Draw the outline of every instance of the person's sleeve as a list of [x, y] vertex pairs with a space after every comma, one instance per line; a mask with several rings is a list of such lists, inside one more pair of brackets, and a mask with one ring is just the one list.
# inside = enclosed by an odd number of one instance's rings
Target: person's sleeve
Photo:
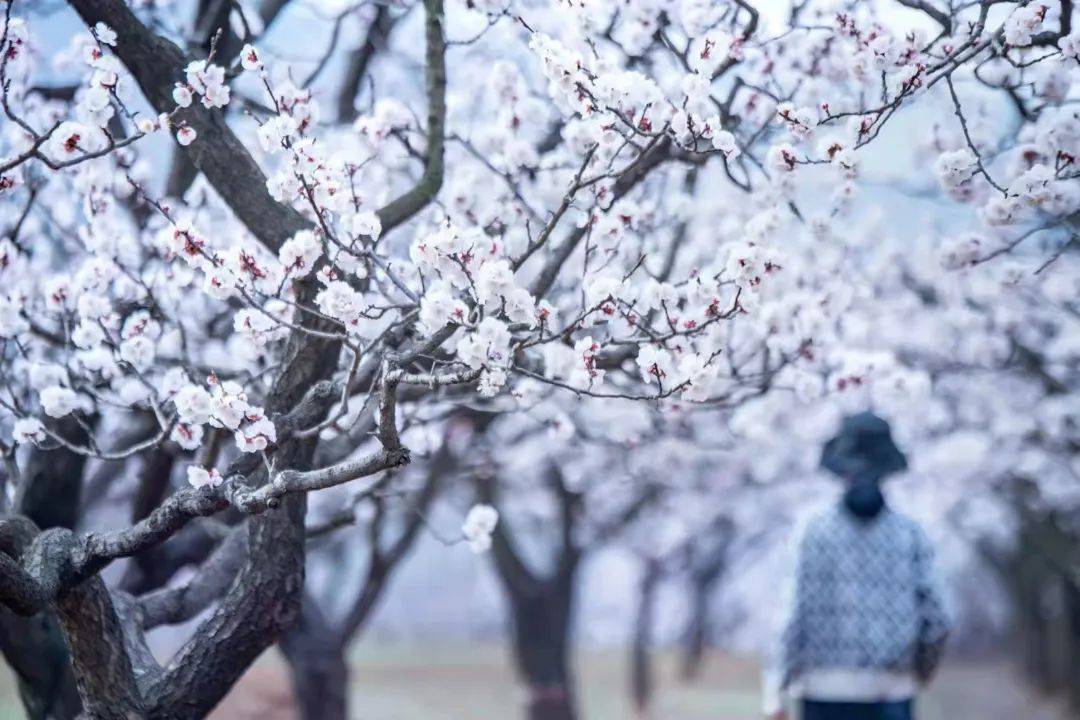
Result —
[[766, 715], [772, 715], [781, 709], [787, 700], [788, 690], [799, 672], [801, 652], [804, 637], [805, 605], [808, 578], [812, 570], [813, 554], [807, 552], [808, 539], [805, 534], [799, 542], [796, 552], [796, 566], [793, 581], [787, 584], [784, 621], [781, 632], [775, 644], [771, 659], [763, 676], [763, 710]]
[[951, 620], [946, 605], [934, 558], [934, 550], [927, 536], [920, 529], [916, 546], [916, 555], [917, 599], [920, 618], [920, 627], [915, 659], [915, 672], [921, 682], [926, 683], [932, 678], [939, 664], [951, 627]]

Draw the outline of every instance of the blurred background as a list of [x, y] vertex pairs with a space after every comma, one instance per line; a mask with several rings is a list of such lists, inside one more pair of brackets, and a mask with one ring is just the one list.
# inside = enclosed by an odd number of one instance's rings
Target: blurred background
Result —
[[[576, 582], [569, 669], [583, 718], [614, 719], [645, 717], [693, 720], [741, 720], [760, 717], [760, 669], [782, 599], [788, 539], [797, 520], [777, 513], [770, 528], [753, 524], [748, 535], [722, 522], [657, 556], [647, 548], [601, 547], [585, 561]], [[1009, 552], [979, 551], [932, 524], [958, 624], [939, 675], [920, 703], [921, 716], [930, 720], [965, 718], [1060, 720], [1077, 716], [1080, 598], [1075, 541], [1051, 519], [1032, 517]], [[423, 534], [384, 591], [388, 600], [373, 610], [356, 642], [342, 651], [349, 673], [344, 682], [353, 717], [383, 720], [462, 720], [519, 717], [528, 693], [515, 669], [511, 614], [489, 556], [476, 556], [463, 546], [449, 547]], [[249, 670], [212, 717], [281, 720], [301, 717], [286, 654], [274, 647]], [[314, 549], [311, 574], [327, 608], [339, 603], [347, 612], [361, 591], [355, 570], [363, 562], [347, 551], [348, 540], [339, 538]], [[25, 718], [12, 676], [6, 668], [0, 677], [0, 718]], [[156, 651], [168, 654], [188, 634], [191, 625], [158, 629], [151, 636]], [[333, 659], [324, 648], [299, 659], [301, 673], [334, 675], [318, 663]], [[452, 527], [460, 514], [456, 508], [436, 506], [427, 517], [434, 527]], [[913, 481], [897, 478], [887, 489], [897, 505], [916, 492]], [[818, 504], [833, 502], [838, 490], [822, 482]]]

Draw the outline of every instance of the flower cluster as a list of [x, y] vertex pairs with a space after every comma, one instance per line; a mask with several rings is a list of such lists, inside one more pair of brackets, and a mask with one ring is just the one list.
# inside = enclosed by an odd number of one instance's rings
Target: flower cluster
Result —
[[263, 409], [248, 403], [247, 396], [240, 385], [229, 381], [221, 382], [213, 377], [208, 379], [210, 390], [206, 390], [203, 386], [186, 382], [179, 371], [166, 378], [168, 383], [179, 386], [174, 392], [168, 393], [177, 413], [178, 423], [172, 433], [172, 439], [185, 449], [194, 449], [201, 446], [205, 425], [232, 431], [238, 448], [244, 452], [260, 452], [277, 441], [275, 425], [265, 416]]

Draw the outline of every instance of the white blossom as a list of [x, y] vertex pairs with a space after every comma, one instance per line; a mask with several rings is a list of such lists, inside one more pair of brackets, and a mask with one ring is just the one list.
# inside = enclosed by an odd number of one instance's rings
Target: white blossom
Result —
[[1054, 171], [1046, 165], [1038, 164], [1028, 170], [1010, 184], [1008, 193], [1020, 197], [1030, 205], [1037, 206], [1045, 203], [1051, 198], [1055, 179]]
[[230, 97], [230, 89], [228, 85], [214, 85], [206, 88], [202, 98], [202, 104], [207, 108], [221, 108], [228, 104]]
[[483, 319], [477, 327], [476, 331], [469, 334], [458, 344], [457, 354], [460, 360], [473, 368], [480, 368], [486, 365], [503, 366], [509, 361], [509, 348], [511, 337], [506, 324], [495, 318], [488, 316]]
[[1017, 8], [1006, 20], [1004, 26], [1005, 40], [1007, 44], [1017, 46], [1025, 46], [1030, 45], [1034, 34], [1040, 29], [1046, 14], [1047, 7], [1039, 2], [1033, 2]]
[[233, 434], [238, 448], [244, 452], [259, 452], [265, 450], [269, 444], [276, 442], [276, 429], [272, 422], [264, 416], [259, 415], [256, 419], [247, 423]]
[[479, 394], [484, 397], [492, 397], [498, 394], [506, 383], [507, 379], [507, 375], [506, 371], [498, 368], [491, 368], [482, 372], [479, 380], [478, 389]]
[[687, 383], [681, 394], [684, 399], [693, 402], [702, 402], [708, 400], [712, 394], [719, 372], [719, 368], [717, 364], [709, 362], [707, 357], [696, 354], [688, 354], [681, 359], [678, 366], [679, 384]]
[[493, 507], [486, 504], [475, 504], [468, 512], [462, 526], [462, 533], [474, 553], [480, 554], [489, 550], [492, 544], [491, 537], [499, 521], [499, 512]]
[[977, 159], [970, 149], [964, 148], [943, 153], [935, 160], [934, 169], [940, 183], [947, 190], [953, 189], [970, 179], [976, 168]]
[[245, 44], [240, 53], [241, 64], [244, 70], [259, 70], [262, 66], [262, 62], [256, 49], [250, 44]]
[[117, 42], [117, 35], [115, 31], [103, 22], [98, 21], [94, 26], [93, 32], [98, 41], [106, 45], [115, 46]]
[[655, 383], [665, 389], [670, 389], [672, 376], [674, 372], [674, 361], [666, 349], [652, 344], [646, 344], [641, 347], [637, 356], [637, 364], [643, 381], [647, 383]]
[[[284, 143], [294, 138], [298, 130], [298, 122], [289, 115], [280, 114], [272, 117], [260, 126], [257, 133], [260, 145], [264, 151], [272, 153], [281, 152]], [[286, 171], [289, 176], [293, 176], [292, 171]]]
[[355, 214], [352, 218], [350, 228], [352, 235], [357, 236], [370, 237], [373, 241], [379, 239], [381, 232], [381, 222], [377, 213], [366, 211]]
[[65, 417], [79, 407], [78, 398], [75, 392], [69, 388], [56, 385], [43, 388], [40, 392], [41, 407], [48, 416], [55, 418]]
[[296, 277], [304, 277], [309, 274], [322, 254], [322, 243], [311, 230], [302, 230], [284, 242], [279, 251], [279, 259], [287, 274]]
[[172, 94], [173, 99], [179, 107], [184, 108], [189, 107], [193, 100], [193, 92], [189, 85], [178, 83], [174, 87]]
[[155, 343], [149, 338], [143, 335], [139, 335], [123, 341], [120, 345], [119, 352], [120, 358], [131, 365], [138, 371], [148, 370], [155, 359], [156, 353]]
[[43, 442], [47, 437], [44, 426], [38, 418], [30, 417], [16, 419], [13, 425], [13, 437], [16, 443], [20, 444], [35, 443]]
[[29, 324], [21, 315], [21, 304], [10, 298], [0, 295], [0, 338], [14, 338], [29, 330]]
[[209, 421], [212, 413], [212, 399], [209, 393], [200, 386], [190, 384], [181, 388], [172, 399], [175, 406], [180, 420], [183, 424], [192, 425], [201, 425]]
[[766, 154], [766, 164], [771, 170], [783, 172], [789, 172], [794, 170], [798, 161], [797, 151], [790, 144], [780, 144], [771, 146]]
[[186, 470], [188, 484], [197, 489], [208, 488], [215, 488], [219, 486], [223, 483], [223, 478], [217, 470], [212, 468], [209, 471], [199, 466], [191, 465]]
[[1058, 41], [1058, 46], [1061, 51], [1063, 60], [1068, 61], [1070, 60], [1080, 62], [1080, 29], [1074, 29], [1071, 33], [1062, 37]]
[[253, 408], [248, 403], [246, 394], [238, 383], [227, 381], [223, 383], [215, 383], [211, 389], [212, 401], [211, 410], [212, 416], [210, 421], [212, 425], [235, 431], [249, 415], [257, 415], [261, 413], [261, 409]]
[[188, 125], [184, 124], [176, 131], [176, 141], [182, 146], [188, 146], [192, 144], [197, 137], [196, 131]]
[[186, 450], [195, 450], [201, 446], [204, 433], [204, 429], [202, 425], [190, 425], [183, 423], [178, 423], [174, 427], [170, 434], [170, 439], [181, 447]]

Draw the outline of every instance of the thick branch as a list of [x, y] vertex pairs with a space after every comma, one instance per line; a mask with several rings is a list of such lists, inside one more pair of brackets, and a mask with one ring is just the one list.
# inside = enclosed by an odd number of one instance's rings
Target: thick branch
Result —
[[380, 4], [371, 23], [364, 43], [350, 54], [345, 73], [345, 78], [337, 100], [339, 122], [351, 123], [359, 114], [356, 108], [356, 98], [371, 61], [379, 49], [387, 40], [396, 19], [391, 15], [389, 6]]
[[440, 190], [443, 182], [444, 172], [445, 121], [446, 113], [446, 84], [444, 19], [443, 0], [424, 0], [426, 49], [426, 87], [428, 107], [427, 128], [427, 158], [423, 175], [416, 185], [378, 211], [383, 234], [406, 221], [428, 204]]
[[[78, 553], [79, 546], [71, 530], [54, 528], [36, 535], [22, 554], [19, 565], [14, 565], [7, 552], [0, 555], [7, 590], [13, 577], [30, 590], [24, 610], [42, 609], [49, 603], [55, 609], [65, 636], [85, 712], [89, 717], [120, 720], [143, 716], [143, 704], [129, 652], [129, 644], [109, 593], [101, 579], [94, 577], [84, 582], [74, 582], [76, 568], [73, 559]], [[5, 550], [12, 550], [7, 541], [10, 536], [20, 545], [25, 541], [19, 519], [4, 522]], [[3, 600], [13, 606], [11, 596]], [[153, 668], [144, 668], [149, 675]]]
[[906, 7], [924, 12], [928, 16], [938, 23], [946, 33], [952, 33], [952, 19], [949, 14], [935, 7], [925, 0], [897, 0], [898, 3]]
[[196, 616], [225, 594], [243, 564], [247, 548], [247, 530], [243, 526], [233, 530], [200, 568], [197, 575], [181, 586], [159, 589], [136, 600], [142, 626], [148, 630], [160, 625], [182, 623]]
[[287, 470], [280, 473], [270, 482], [253, 491], [237, 496], [237, 506], [244, 510], [251, 511], [274, 506], [279, 498], [289, 494], [304, 493], [331, 487], [407, 464], [409, 460], [409, 453], [407, 448], [400, 446], [391, 450], [381, 449], [357, 460], [345, 462], [326, 468], [302, 472], [294, 470]]
[[31, 616], [42, 610], [46, 604], [46, 599], [40, 586], [16, 561], [4, 554], [0, 554], [0, 601], [16, 613], [25, 616]]
[[[273, 200], [267, 193], [265, 176], [250, 154], [228, 126], [220, 112], [205, 109], [199, 102], [182, 110], [176, 116], [197, 132], [197, 140], [184, 149], [186, 156], [202, 172], [240, 220], [265, 245], [275, 251], [287, 238], [310, 225], [298, 212]], [[188, 59], [176, 45], [157, 35], [141, 23], [123, 0], [69, 0], [72, 6], [89, 26], [103, 21], [117, 32], [116, 54], [135, 78], [147, 99], [157, 112], [172, 112], [176, 106], [170, 95]]]
[[127, 529], [103, 533], [91, 533], [85, 537], [85, 558], [80, 564], [79, 570], [82, 577], [95, 573], [116, 558], [129, 556], [165, 541], [195, 517], [214, 515], [230, 506], [225, 491], [209, 491], [186, 489], [175, 493], [145, 518]]
[[[302, 493], [285, 496], [276, 508], [248, 519], [247, 559], [223, 600], [169, 663], [159, 681], [148, 690], [148, 704], [154, 717], [177, 719], [204, 716], [214, 707], [250, 664], [298, 619], [304, 580], [304, 531], [305, 497]], [[267, 405], [272, 417], [283, 415], [300, 402], [308, 388], [329, 377], [339, 362], [340, 342], [293, 331], [283, 353], [282, 368], [270, 392]], [[277, 467], [302, 471], [310, 467], [316, 438], [286, 440], [274, 451], [273, 460]], [[301, 313], [298, 321], [306, 327], [322, 329], [326, 322], [316, 316]], [[317, 288], [312, 284], [301, 284], [297, 302], [311, 303]]]
[[144, 717], [145, 708], [129, 652], [129, 645], [108, 589], [99, 577], [93, 577], [70, 591], [57, 602], [58, 615], [66, 636], [76, 674], [76, 680], [87, 716], [96, 720], [128, 720], [135, 717]]

